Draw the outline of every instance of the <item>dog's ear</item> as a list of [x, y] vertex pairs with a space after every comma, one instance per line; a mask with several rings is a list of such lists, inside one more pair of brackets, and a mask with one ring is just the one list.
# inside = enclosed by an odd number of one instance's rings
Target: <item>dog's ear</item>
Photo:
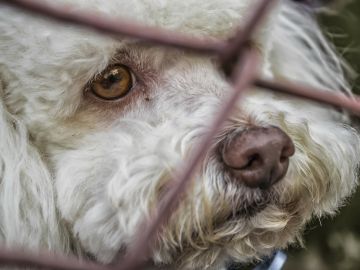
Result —
[[51, 250], [60, 250], [65, 241], [61, 237], [55, 205], [53, 186], [50, 174], [37, 149], [29, 141], [29, 136], [26, 127], [19, 117], [9, 112], [6, 105], [6, 100], [9, 95], [7, 78], [4, 74], [4, 67], [0, 65], [0, 214], [1, 218], [0, 223], [0, 245], [24, 247], [27, 248], [48, 248]]

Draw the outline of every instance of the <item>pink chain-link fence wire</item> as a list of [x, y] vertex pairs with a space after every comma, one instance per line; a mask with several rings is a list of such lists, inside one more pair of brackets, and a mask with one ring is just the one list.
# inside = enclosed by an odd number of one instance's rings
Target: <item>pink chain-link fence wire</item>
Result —
[[27, 267], [37, 267], [62, 270], [113, 270], [117, 269], [126, 270], [142, 269], [150, 255], [152, 246], [157, 236], [181, 201], [182, 195], [186, 190], [189, 181], [204, 157], [213, 139], [231, 113], [234, 106], [239, 100], [243, 93], [254, 86], [303, 98], [344, 109], [360, 117], [360, 98], [356, 96], [350, 97], [325, 89], [317, 89], [303, 85], [286, 81], [279, 82], [268, 80], [258, 77], [259, 66], [258, 55], [251, 47], [251, 39], [269, 10], [277, 0], [261, 0], [253, 9], [245, 23], [229, 41], [217, 40], [206, 38], [200, 38], [144, 25], [127, 20], [111, 19], [92, 12], [71, 12], [65, 7], [56, 7], [48, 5], [40, 1], [30, 0], [0, 0], [1, 4], [9, 5], [32, 13], [40, 15], [65, 23], [69, 23], [95, 30], [102, 34], [107, 34], [117, 38], [135, 38], [142, 42], [160, 46], [168, 46], [189, 51], [200, 54], [216, 56], [220, 64], [220, 72], [226, 75], [233, 86], [233, 90], [224, 102], [210, 127], [208, 132], [184, 164], [179, 164], [179, 169], [176, 174], [167, 193], [163, 196], [149, 221], [144, 219], [136, 234], [136, 239], [122, 260], [111, 266], [106, 266], [84, 261], [74, 257], [55, 255], [46, 251], [35, 253], [17, 251], [0, 248], [0, 265]]

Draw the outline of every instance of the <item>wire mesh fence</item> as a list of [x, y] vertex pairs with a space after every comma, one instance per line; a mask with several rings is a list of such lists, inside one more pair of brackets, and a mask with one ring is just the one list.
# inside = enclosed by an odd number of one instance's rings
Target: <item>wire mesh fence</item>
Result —
[[233, 37], [228, 40], [216, 40], [208, 38], [200, 38], [144, 25], [127, 20], [111, 19], [92, 12], [74, 12], [65, 7], [55, 7], [39, 1], [29, 0], [1, 0], [0, 3], [53, 19], [64, 23], [68, 23], [91, 29], [101, 33], [110, 35], [116, 38], [135, 38], [142, 42], [157, 46], [168, 46], [208, 56], [216, 56], [219, 62], [219, 71], [225, 75], [233, 86], [233, 91], [223, 103], [207, 133], [185, 163], [181, 165], [167, 193], [163, 196], [149, 221], [144, 221], [139, 227], [136, 239], [122, 260], [111, 266], [105, 266], [91, 262], [81, 261], [74, 257], [67, 257], [51, 254], [47, 252], [29, 253], [22, 251], [14, 251], [2, 248], [0, 250], [0, 265], [27, 267], [37, 267], [53, 269], [76, 269], [83, 270], [87, 269], [94, 270], [117, 269], [130, 270], [143, 268], [151, 252], [151, 248], [156, 236], [161, 233], [161, 229], [178, 206], [192, 176], [203, 159], [210, 145], [213, 138], [221, 128], [223, 123], [231, 113], [233, 108], [246, 90], [256, 87], [299, 97], [344, 109], [356, 115], [360, 115], [360, 98], [356, 96], [349, 97], [327, 89], [317, 89], [307, 86], [287, 81], [273, 81], [261, 78], [259, 74], [259, 54], [251, 47], [253, 35], [260, 26], [263, 19], [277, 0], [262, 0], [254, 7], [244, 24], [239, 29]]

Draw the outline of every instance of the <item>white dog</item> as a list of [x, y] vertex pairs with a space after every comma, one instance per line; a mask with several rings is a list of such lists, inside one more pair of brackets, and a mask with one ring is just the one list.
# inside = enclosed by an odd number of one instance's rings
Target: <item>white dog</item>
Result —
[[[177, 168], [203, 136], [223, 100], [233, 88], [218, 72], [215, 60], [176, 50], [149, 46], [130, 39], [117, 40], [76, 27], [47, 21], [4, 6], [0, 6], [0, 218], [0, 241], [2, 245], [30, 249], [44, 249], [91, 258], [102, 263], [108, 263], [125, 252], [133, 242], [139, 223], [152, 212]], [[301, 231], [311, 218], [334, 213], [356, 186], [360, 152], [360, 136], [349, 125], [348, 117], [338, 110], [288, 96], [252, 89], [240, 103], [211, 148], [187, 195], [157, 240], [152, 255], [153, 269], [225, 269], [229, 261], [246, 262], [271, 254], [275, 250], [301, 240]], [[272, 79], [288, 79], [319, 87], [349, 92], [341, 62], [322, 35], [311, 14], [298, 1], [282, 0], [274, 9], [254, 41], [262, 57], [262, 75]], [[112, 17], [128, 18], [190, 34], [227, 38], [244, 19], [256, 1], [246, 0], [135, 0], [131, 1], [119, 0], [48, 0], [52, 4], [70, 4], [76, 9], [92, 9]]]

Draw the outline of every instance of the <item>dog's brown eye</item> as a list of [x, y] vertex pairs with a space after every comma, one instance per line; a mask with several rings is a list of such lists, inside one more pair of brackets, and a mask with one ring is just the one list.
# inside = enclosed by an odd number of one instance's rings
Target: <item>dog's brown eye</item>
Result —
[[133, 85], [133, 80], [131, 72], [127, 67], [120, 65], [115, 65], [117, 66], [112, 66], [107, 69], [95, 79], [91, 86], [91, 91], [98, 97], [105, 100], [115, 100], [123, 97], [128, 94], [131, 89]]

